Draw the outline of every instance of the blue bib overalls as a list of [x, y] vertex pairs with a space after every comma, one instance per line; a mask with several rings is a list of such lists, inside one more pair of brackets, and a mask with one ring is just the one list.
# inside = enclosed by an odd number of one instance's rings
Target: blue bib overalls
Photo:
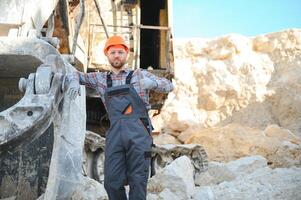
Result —
[[152, 138], [150, 134], [150, 122], [145, 104], [134, 88], [130, 83], [133, 71], [131, 71], [126, 79], [126, 84], [118, 86], [112, 87], [112, 80], [110, 74], [107, 75], [107, 88], [104, 95], [105, 99], [105, 103], [110, 121], [110, 127], [106, 135], [105, 157], [104, 174], [104, 185], [110, 200], [127, 200], [124, 186], [128, 184], [130, 188], [129, 197], [130, 200], [146, 200], [147, 181], [148, 181], [152, 142]]

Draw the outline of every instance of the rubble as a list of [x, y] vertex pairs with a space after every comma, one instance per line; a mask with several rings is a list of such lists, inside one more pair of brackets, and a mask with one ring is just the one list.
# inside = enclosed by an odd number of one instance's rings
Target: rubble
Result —
[[301, 29], [290, 29], [268, 34], [253, 38], [249, 38], [234, 34], [224, 36], [210, 40], [198, 39], [175, 42], [175, 75], [174, 82], [176, 86], [174, 91], [169, 95], [160, 115], [164, 125], [161, 130], [169, 129], [172, 136], [174, 132], [182, 132], [196, 124], [204, 128], [221, 127], [231, 123], [235, 123], [262, 130], [271, 124], [275, 124], [290, 131], [300, 137], [301, 130], [300, 117], [300, 88], [299, 84], [301, 59], [300, 42]]
[[209, 160], [216, 161], [223, 161], [227, 162], [242, 157], [253, 155], [261, 155], [267, 159], [271, 167], [280, 167], [301, 166], [301, 140], [288, 130], [282, 129], [274, 125], [272, 126], [278, 131], [271, 134], [271, 129], [269, 128], [263, 131], [238, 124], [228, 124], [228, 126], [204, 129], [197, 126], [187, 129], [184, 134], [189, 136], [185, 143], [201, 144], [208, 154]]
[[90, 178], [86, 177], [85, 176], [84, 180], [70, 196], [71, 196], [70, 200], [109, 200], [106, 192], [103, 185], [96, 181]]
[[181, 156], [172, 162], [160, 171], [154, 176], [149, 180], [148, 187], [148, 192], [153, 194], [157, 194], [163, 196], [169, 196], [173, 195], [178, 197], [175, 199], [184, 200], [189, 199], [191, 194], [194, 192], [195, 185], [194, 184], [194, 168], [189, 158], [185, 156]]
[[279, 168], [275, 169], [265, 168], [259, 168], [252, 173], [246, 174], [239, 179], [227, 182], [223, 182], [217, 185], [211, 186], [206, 186], [197, 188], [195, 194], [193, 195], [193, 199], [200, 200], [205, 200], [222, 199], [220, 200], [239, 199], [249, 200], [258, 199], [266, 199], [289, 200], [296, 200], [301, 198], [299, 191], [301, 184], [301, 168]]
[[156, 129], [161, 131], [162, 137], [186, 144], [200, 144], [204, 146], [210, 160], [215, 161], [227, 162], [241, 157], [253, 155], [261, 155], [267, 158], [269, 165], [273, 167], [281, 167], [300, 166], [301, 150], [301, 130], [300, 77], [301, 56], [300, 29], [289, 29], [263, 35], [250, 38], [236, 34], [232, 34], [212, 39], [175, 40], [175, 75], [174, 79], [175, 89], [169, 96], [162, 109], [160, 115], [156, 115], [156, 125]]
[[[191, 187], [191, 193], [187, 193], [186, 190], [187, 186], [182, 176], [186, 177], [186, 183], [191, 183], [191, 169], [189, 166], [189, 159], [184, 156], [177, 159], [168, 165], [159, 173], [149, 180], [148, 195], [147, 199], [152, 200], [175, 200], [190, 199], [194, 200], [235, 199], [267, 199], [296, 200], [300, 198], [299, 191], [301, 184], [301, 168], [291, 167], [293, 168], [281, 168], [271, 169], [267, 164], [267, 160], [261, 156], [257, 156], [243, 157], [243, 158], [226, 163], [216, 162], [210, 162], [209, 164], [208, 171], [203, 172], [196, 176], [194, 180], [195, 187]], [[181, 160], [181, 163], [177, 162]]]
[[209, 162], [208, 170], [202, 173], [196, 175], [195, 180], [195, 184], [199, 186], [204, 186], [217, 185], [223, 182], [229, 182], [234, 180], [239, 177], [239, 178], [243, 178], [244, 175], [252, 173], [252, 172], [258, 170], [256, 169], [267, 167], [267, 161], [264, 157], [260, 156], [251, 156], [249, 157], [243, 157], [243, 158], [226, 163], [213, 162]]

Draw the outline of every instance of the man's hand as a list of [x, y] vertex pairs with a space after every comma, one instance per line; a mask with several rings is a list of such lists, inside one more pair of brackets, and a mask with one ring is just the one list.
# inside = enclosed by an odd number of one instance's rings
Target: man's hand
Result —
[[157, 88], [158, 86], [157, 82], [156, 81], [149, 78], [150, 77], [143, 76], [141, 69], [138, 69], [137, 73], [139, 74], [139, 78], [140, 84], [142, 89], [148, 90]]
[[80, 90], [80, 85], [78, 81], [77, 80], [73, 80], [69, 83], [68, 88], [67, 94], [71, 100], [75, 100], [78, 94], [79, 96], [81, 95]]

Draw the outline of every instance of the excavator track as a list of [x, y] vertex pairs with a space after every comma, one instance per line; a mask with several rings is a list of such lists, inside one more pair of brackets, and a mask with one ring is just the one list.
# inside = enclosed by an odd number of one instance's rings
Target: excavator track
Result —
[[[202, 145], [195, 144], [185, 144], [181, 145], [173, 144], [167, 144], [163, 145], [156, 145], [152, 148], [152, 152], [153, 166], [155, 167], [155, 171], [159, 171], [169, 164], [177, 158], [184, 155], [188, 157], [191, 161], [195, 169], [195, 174], [205, 172], [208, 168], [208, 157], [206, 152]], [[102, 183], [103, 181], [103, 165], [105, 145], [105, 138], [98, 135], [98, 134], [89, 131], [86, 133], [85, 144], [85, 150], [86, 154], [91, 154], [85, 158], [90, 157], [92, 161], [85, 161], [83, 167], [85, 174]]]

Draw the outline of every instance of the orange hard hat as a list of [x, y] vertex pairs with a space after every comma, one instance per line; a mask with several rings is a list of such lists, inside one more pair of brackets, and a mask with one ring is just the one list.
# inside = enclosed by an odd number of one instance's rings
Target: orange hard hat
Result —
[[122, 37], [118, 36], [112, 36], [108, 38], [105, 44], [104, 50], [103, 50], [105, 55], [107, 55], [107, 52], [110, 46], [119, 45], [123, 45], [125, 48], [126, 52], [130, 51], [129, 50], [129, 48], [125, 41]]

